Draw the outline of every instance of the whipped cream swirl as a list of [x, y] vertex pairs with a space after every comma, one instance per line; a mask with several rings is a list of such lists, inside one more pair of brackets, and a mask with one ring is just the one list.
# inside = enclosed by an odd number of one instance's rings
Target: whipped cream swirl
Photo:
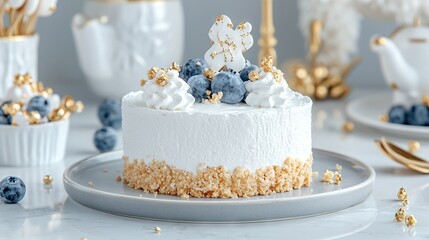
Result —
[[245, 100], [248, 105], [255, 107], [275, 108], [283, 106], [292, 96], [292, 92], [289, 88], [286, 80], [281, 77], [281, 81], [277, 82], [272, 72], [266, 72], [261, 68], [256, 70], [259, 76], [259, 79], [254, 81], [250, 80], [245, 83], [246, 89], [249, 93]]
[[160, 70], [156, 74], [154, 78], [145, 82], [143, 89], [142, 95], [141, 97], [145, 106], [156, 109], [161, 109], [173, 111], [179, 110], [180, 111], [185, 111], [189, 108], [193, 106], [195, 99], [192, 95], [188, 93], [189, 86], [184, 80], [180, 78], [177, 70], [171, 70], [165, 71]]

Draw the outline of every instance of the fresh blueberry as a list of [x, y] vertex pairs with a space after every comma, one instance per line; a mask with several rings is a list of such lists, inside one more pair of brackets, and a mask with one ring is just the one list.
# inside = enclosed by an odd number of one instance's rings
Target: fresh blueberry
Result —
[[4, 203], [11, 204], [17, 203], [23, 199], [25, 195], [26, 191], [26, 187], [24, 183], [20, 178], [11, 176], [9, 176], [5, 178], [0, 182], [0, 198]]
[[100, 105], [98, 109], [98, 116], [100, 121], [103, 125], [104, 126], [111, 127], [117, 130], [121, 129], [122, 127], [122, 120], [121, 103], [120, 101], [112, 99], [105, 99]]
[[12, 121], [12, 116], [10, 115], [0, 115], [0, 125], [11, 125]]
[[116, 130], [110, 127], [103, 127], [95, 132], [94, 139], [94, 143], [96, 147], [100, 152], [104, 152], [112, 150], [116, 145], [117, 141], [117, 135]]
[[389, 122], [399, 124], [406, 124], [407, 122], [407, 111], [404, 106], [400, 105], [396, 105], [391, 107], [388, 114], [389, 116]]
[[206, 91], [211, 89], [210, 88], [210, 82], [205, 76], [201, 75], [197, 75], [193, 76], [188, 79], [188, 83], [190, 87], [189, 92], [193, 95], [197, 102], [201, 102], [202, 98], [207, 99], [208, 97]]
[[410, 110], [407, 114], [407, 120], [408, 124], [416, 126], [424, 126], [429, 123], [429, 120], [428, 111], [427, 107], [421, 104], [416, 104], [412, 106]]
[[28, 104], [27, 111], [38, 111], [42, 118], [46, 117], [49, 114], [50, 110], [49, 101], [45, 98], [42, 96], [36, 96], [32, 98], [31, 98]]
[[209, 68], [210, 68], [206, 61], [204, 59], [200, 59], [196, 58], [198, 59], [190, 59], [186, 64], [182, 66], [180, 73], [180, 77], [185, 81], [187, 82], [190, 77], [197, 75], [202, 75], [204, 71], [204, 69]]
[[238, 103], [243, 100], [244, 96], [246, 92], [245, 86], [239, 75], [236, 75], [229, 72], [219, 72], [214, 78], [211, 83], [211, 88], [213, 93], [223, 92], [223, 97], [221, 98], [221, 102], [231, 104]]
[[241, 78], [244, 82], [249, 80], [249, 73], [255, 70], [257, 70], [258, 67], [255, 65], [251, 65], [245, 68], [240, 72], [240, 76]]

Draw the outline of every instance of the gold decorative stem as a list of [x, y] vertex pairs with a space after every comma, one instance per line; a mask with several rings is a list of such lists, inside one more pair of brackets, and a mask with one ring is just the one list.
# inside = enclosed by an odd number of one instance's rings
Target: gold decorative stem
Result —
[[262, 11], [261, 20], [260, 33], [261, 35], [258, 43], [260, 47], [259, 58], [260, 62], [264, 57], [271, 56], [273, 59], [274, 66], [277, 62], [277, 54], [275, 48], [277, 41], [275, 37], [275, 30], [273, 18], [273, 0], [262, 0]]

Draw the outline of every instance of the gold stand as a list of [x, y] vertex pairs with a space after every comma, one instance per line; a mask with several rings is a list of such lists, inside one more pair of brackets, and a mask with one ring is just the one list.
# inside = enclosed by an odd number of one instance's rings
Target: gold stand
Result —
[[277, 41], [275, 37], [275, 29], [273, 19], [273, 0], [262, 0], [262, 11], [261, 20], [260, 33], [261, 35], [258, 43], [260, 47], [259, 56], [259, 62], [265, 57], [270, 56], [272, 57], [274, 65], [278, 64], [277, 63], [277, 54], [275, 48]]

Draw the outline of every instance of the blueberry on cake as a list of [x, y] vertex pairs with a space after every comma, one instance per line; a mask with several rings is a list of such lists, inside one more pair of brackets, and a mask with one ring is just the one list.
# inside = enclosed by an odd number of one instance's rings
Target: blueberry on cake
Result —
[[203, 59], [190, 60], [181, 68], [174, 62], [170, 68], [149, 68], [147, 79], [141, 81], [142, 91], [132, 92], [123, 97], [122, 104], [123, 128], [123, 180], [129, 187], [153, 193], [202, 198], [225, 198], [246, 197], [284, 192], [310, 185], [312, 172], [311, 116], [312, 100], [290, 90], [282, 72], [274, 66], [272, 58], [265, 57], [258, 66], [252, 64], [243, 57], [243, 53], [253, 45], [253, 39], [250, 33], [253, 26], [244, 21], [234, 28], [230, 19], [226, 16], [218, 16], [208, 35], [213, 43]]

